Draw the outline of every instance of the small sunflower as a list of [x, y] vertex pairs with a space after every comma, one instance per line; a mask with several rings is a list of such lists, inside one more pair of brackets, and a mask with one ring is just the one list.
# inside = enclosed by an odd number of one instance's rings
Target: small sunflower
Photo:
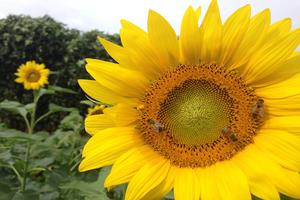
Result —
[[103, 105], [96, 105], [96, 106], [89, 108], [88, 107], [88, 112], [87, 116], [97, 115], [100, 114], [104, 114], [104, 109], [107, 107]]
[[112, 169], [105, 181], [104, 186], [108, 188], [128, 182], [125, 200], [160, 199], [173, 189], [175, 200], [251, 199], [251, 194], [263, 199], [280, 199], [280, 193], [296, 198], [300, 198], [300, 112], [300, 55], [295, 51], [300, 42], [300, 29], [291, 30], [291, 19], [286, 19], [270, 24], [270, 11], [267, 9], [251, 17], [251, 6], [247, 5], [237, 10], [223, 24], [221, 20], [217, 0], [212, 0], [202, 24], [198, 26], [201, 9], [188, 8], [183, 17], [179, 39], [168, 22], [160, 15], [152, 10], [148, 14], [148, 33], [128, 21], [123, 20], [120, 34], [122, 47], [101, 38], [99, 40], [117, 64], [88, 58], [86, 68], [95, 80], [79, 80], [80, 86], [91, 98], [114, 105], [105, 110], [104, 114], [88, 116], [85, 124], [87, 132], [92, 135], [83, 150], [83, 159], [78, 170], [85, 171], [112, 165]]
[[15, 80], [15, 82], [23, 84], [25, 89], [29, 90], [32, 89], [32, 90], [36, 90], [42, 87], [46, 84], [48, 84], [48, 81], [49, 69], [46, 69], [44, 64], [38, 64], [34, 61], [28, 61], [24, 64], [23, 64], [20, 66], [15, 74], [17, 77]]

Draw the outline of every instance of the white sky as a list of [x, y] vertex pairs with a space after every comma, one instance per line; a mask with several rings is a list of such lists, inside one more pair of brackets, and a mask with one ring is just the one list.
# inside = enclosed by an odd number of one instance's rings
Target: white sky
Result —
[[[210, 0], [0, 0], [0, 18], [4, 18], [9, 14], [23, 14], [30, 15], [35, 17], [47, 14], [51, 16], [57, 20], [66, 24], [71, 28], [77, 28], [84, 31], [95, 29], [110, 33], [118, 33], [120, 28], [120, 19], [126, 19], [146, 29], [148, 10], [153, 9], [163, 15], [172, 25], [178, 34], [182, 16], [189, 4], [195, 7], [202, 6], [202, 17], [206, 10]], [[223, 20], [231, 13], [238, 8], [248, 3], [252, 4], [252, 13], [256, 13], [266, 8], [271, 8], [272, 16], [272, 20], [276, 21], [286, 17], [293, 18], [293, 28], [300, 27], [300, 0], [219, 0], [220, 9]]]

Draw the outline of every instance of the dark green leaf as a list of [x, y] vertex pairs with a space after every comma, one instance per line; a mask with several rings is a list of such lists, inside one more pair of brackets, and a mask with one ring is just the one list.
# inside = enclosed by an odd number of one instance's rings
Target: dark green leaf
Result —
[[12, 200], [37, 200], [39, 199], [39, 195], [36, 191], [32, 190], [27, 190], [24, 192], [18, 192], [13, 196]]
[[0, 200], [10, 200], [14, 194], [9, 185], [5, 184], [7, 183], [0, 182]]
[[49, 105], [49, 111], [53, 113], [58, 112], [70, 112], [77, 109], [73, 108], [68, 108], [61, 106], [51, 103]]
[[33, 134], [35, 135], [30, 135], [24, 132], [18, 130], [12, 129], [8, 129], [0, 131], [0, 138], [8, 138], [6, 139], [10, 138], [19, 139], [35, 141], [39, 141], [43, 139], [44, 137], [41, 135]]
[[76, 94], [78, 93], [70, 89], [57, 86], [53, 86], [49, 85], [48, 88], [48, 90], [52, 90], [56, 92], [68, 93], [72, 94]]
[[28, 113], [23, 104], [19, 103], [20, 102], [14, 101], [5, 100], [0, 103], [0, 109], [3, 109], [13, 113], [23, 115], [21, 116], [26, 117], [27, 113]]

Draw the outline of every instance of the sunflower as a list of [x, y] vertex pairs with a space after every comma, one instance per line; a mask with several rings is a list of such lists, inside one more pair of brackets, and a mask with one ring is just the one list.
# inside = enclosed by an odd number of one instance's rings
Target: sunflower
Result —
[[148, 33], [128, 21], [122, 20], [120, 34], [122, 46], [114, 44], [102, 38], [98, 39], [117, 64], [88, 58], [86, 68], [95, 80], [79, 80], [80, 86], [90, 97], [114, 105], [104, 110], [104, 115], [93, 115], [86, 118], [85, 125], [87, 132], [92, 136], [83, 149], [83, 159], [78, 170], [85, 171], [112, 165], [112, 170], [105, 180], [104, 187], [109, 188], [128, 182], [125, 200], [147, 199], [160, 199], [173, 190], [175, 200], [251, 199], [251, 195], [264, 199], [280, 199], [280, 193], [296, 198], [300, 198], [300, 115], [300, 54], [295, 51], [300, 42], [300, 29], [291, 30], [291, 19], [284, 19], [274, 24], [270, 24], [270, 11], [266, 9], [252, 17], [250, 4], [235, 11], [223, 24], [221, 20], [217, 0], [212, 0], [202, 24], [198, 26], [201, 9], [188, 8], [183, 17], [179, 38], [168, 22], [159, 14], [151, 10], [148, 19]]
[[25, 89], [29, 90], [32, 89], [32, 90], [36, 90], [42, 87], [46, 84], [48, 84], [48, 81], [49, 69], [46, 69], [44, 64], [38, 64], [34, 61], [28, 61], [24, 64], [23, 64], [20, 66], [15, 74], [17, 77], [15, 80], [15, 82], [23, 84]]
[[87, 116], [102, 114], [104, 113], [103, 110], [107, 107], [103, 105], [96, 105], [96, 106], [89, 108], [88, 107], [88, 112]]

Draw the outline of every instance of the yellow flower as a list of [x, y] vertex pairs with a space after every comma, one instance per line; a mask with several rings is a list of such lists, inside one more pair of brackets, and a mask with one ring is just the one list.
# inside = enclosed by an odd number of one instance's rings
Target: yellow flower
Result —
[[107, 106], [101, 105], [97, 105], [91, 108], [88, 108], [88, 112], [87, 116], [97, 115], [100, 114], [104, 114], [104, 112], [103, 112], [106, 107]]
[[118, 64], [87, 58], [87, 70], [95, 80], [78, 80], [82, 88], [91, 98], [114, 105], [102, 115], [93, 115], [86, 118], [86, 129], [92, 136], [83, 149], [83, 160], [80, 165], [80, 172], [112, 165], [112, 169], [104, 184], [108, 188], [128, 182], [125, 200], [160, 199], [173, 189], [176, 200], [184, 200], [251, 199], [251, 194], [263, 199], [279, 199], [279, 193], [300, 199], [300, 111], [300, 55], [295, 50], [300, 42], [300, 29], [291, 30], [291, 19], [286, 19], [270, 25], [270, 10], [265, 10], [252, 17], [249, 4], [236, 11], [222, 24], [217, 2], [213, 0], [199, 28], [198, 23], [201, 9], [188, 8], [183, 17], [179, 39], [167, 20], [153, 10], [149, 12], [148, 33], [128, 21], [122, 20], [121, 36], [122, 46], [114, 44], [102, 38], [98, 38], [107, 51]]
[[24, 64], [23, 64], [20, 66], [15, 74], [17, 77], [15, 80], [15, 82], [23, 84], [25, 89], [29, 90], [32, 89], [32, 90], [36, 90], [42, 87], [46, 84], [48, 84], [48, 81], [49, 69], [46, 69], [44, 64], [38, 64], [34, 61], [28, 61]]

